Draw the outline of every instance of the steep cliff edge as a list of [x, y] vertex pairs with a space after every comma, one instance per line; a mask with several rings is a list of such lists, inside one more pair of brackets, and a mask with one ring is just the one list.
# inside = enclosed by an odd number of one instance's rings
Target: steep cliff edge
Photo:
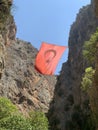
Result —
[[[7, 0], [9, 1], [2, 0], [0, 3], [0, 16], [4, 15], [4, 17], [0, 17], [0, 77], [0, 96], [8, 97], [14, 104], [16, 104], [19, 109], [25, 114], [27, 114], [28, 111], [36, 109], [37, 110], [41, 110], [45, 112], [47, 112], [49, 108], [49, 104], [53, 96], [54, 88], [56, 81], [56, 76], [50, 76], [42, 75], [36, 71], [34, 67], [34, 63], [35, 57], [38, 51], [38, 50], [33, 47], [30, 43], [17, 39], [16, 38], [16, 29], [17, 31], [13, 17], [10, 12], [11, 6], [13, 1], [11, 0]], [[3, 11], [7, 11], [6, 13]]]
[[[82, 52], [84, 43], [86, 41], [90, 39], [91, 34], [95, 32], [98, 25], [98, 20], [95, 15], [95, 10], [93, 5], [93, 1], [92, 0], [92, 4], [84, 7], [81, 9], [80, 10], [78, 15], [77, 16], [76, 20], [71, 27], [69, 39], [69, 50], [68, 61], [65, 63], [63, 65], [60, 76], [58, 78], [55, 90], [54, 97], [54, 98], [50, 105], [50, 109], [48, 114], [51, 127], [51, 130], [55, 129], [56, 130], [69, 130], [69, 124], [71, 129], [72, 130], [73, 129], [74, 130], [74, 123], [73, 123], [76, 119], [77, 125], [77, 129], [80, 129], [81, 123], [83, 119], [82, 118], [79, 114], [81, 103], [82, 101], [83, 103], [85, 96], [83, 95], [82, 97], [81, 86], [81, 82], [82, 76], [87, 65], [86, 61], [83, 58]], [[73, 117], [74, 121], [71, 122], [71, 121]], [[71, 127], [72, 125], [72, 129]]]
[[0, 83], [0, 95], [5, 96], [11, 99], [21, 110], [25, 112], [32, 109], [37, 109], [42, 110], [46, 112], [47, 111], [49, 106], [49, 102], [51, 101], [53, 94], [54, 87], [56, 82], [56, 77], [54, 76], [45, 76], [40, 74], [35, 70], [34, 65], [34, 60], [37, 53], [37, 50], [29, 43], [16, 39], [11, 45], [6, 47], [6, 48], [5, 66]]
[[1, 0], [0, 3], [0, 79], [2, 74], [2, 73], [4, 69], [5, 55], [5, 47], [6, 49], [5, 45], [9, 44], [15, 39], [16, 29], [16, 28], [13, 18], [10, 13], [11, 12], [12, 0], [4, 1], [6, 0]]

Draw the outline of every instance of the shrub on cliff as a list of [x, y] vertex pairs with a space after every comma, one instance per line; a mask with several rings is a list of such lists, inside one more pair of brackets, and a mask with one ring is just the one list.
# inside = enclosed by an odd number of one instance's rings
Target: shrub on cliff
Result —
[[84, 47], [83, 54], [85, 58], [86, 58], [89, 63], [93, 64], [95, 61], [95, 57], [97, 50], [96, 45], [97, 47], [98, 41], [98, 28], [97, 31], [93, 34], [92, 35], [90, 39], [90, 40], [85, 42]]
[[95, 72], [95, 70], [91, 67], [89, 67], [85, 69], [85, 74], [82, 80], [82, 89], [83, 91], [87, 91], [92, 85], [93, 76]]
[[9, 99], [2, 97], [0, 97], [0, 120], [3, 118], [5, 118], [16, 112], [17, 110], [16, 106], [13, 104], [12, 103]]
[[27, 120], [24, 116], [20, 115], [12, 115], [8, 117], [1, 120], [0, 121], [0, 128], [3, 128], [4, 130], [4, 128], [8, 130], [32, 130], [32, 127], [29, 121], [30, 120]]
[[35, 112], [30, 112], [30, 120], [31, 124], [33, 127], [33, 129], [31, 130], [48, 130], [48, 120], [43, 112], [37, 111], [33, 111]]
[[[90, 69], [89, 74], [86, 70], [85, 75], [83, 78], [82, 85], [82, 89], [85, 89], [87, 93], [89, 100], [89, 104], [91, 111], [91, 115], [93, 123], [93, 124], [96, 128], [95, 129], [97, 130], [98, 128], [98, 85], [96, 85], [95, 78], [98, 79], [98, 76], [96, 75], [96, 71], [95, 71], [92, 69]], [[98, 54], [97, 56], [98, 52], [98, 28], [97, 30], [91, 37], [89, 41], [85, 42], [84, 47], [84, 49], [83, 54], [86, 59], [95, 69], [96, 70], [98, 69], [96, 68], [95, 63], [98, 63], [97, 60]]]
[[42, 112], [35, 111], [30, 113], [30, 116], [28, 118], [24, 116], [21, 114], [20, 113], [17, 109], [15, 105], [8, 99], [3, 97], [0, 97], [0, 130], [48, 130], [48, 121], [44, 113]]

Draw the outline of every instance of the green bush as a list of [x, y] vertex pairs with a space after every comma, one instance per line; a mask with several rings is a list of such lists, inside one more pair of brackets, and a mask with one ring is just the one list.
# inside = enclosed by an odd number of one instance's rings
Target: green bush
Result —
[[9, 130], [5, 128], [4, 128], [0, 128], [0, 130]]
[[91, 36], [90, 40], [85, 42], [84, 47], [83, 53], [84, 57], [88, 60], [89, 63], [93, 64], [95, 61], [95, 55], [97, 51], [96, 45], [98, 44], [98, 28], [97, 31]]
[[33, 129], [31, 130], [48, 130], [48, 120], [43, 112], [37, 111], [33, 111], [35, 112], [31, 112], [30, 115], [30, 120], [31, 124], [33, 127]]
[[30, 123], [24, 116], [20, 115], [13, 115], [7, 118], [3, 118], [5, 119], [0, 120], [0, 126], [1, 128], [5, 128], [9, 130], [32, 130], [32, 127]]
[[28, 118], [23, 116], [23, 115], [19, 113], [15, 105], [11, 103], [12, 102], [8, 99], [3, 97], [0, 97], [0, 130], [48, 130], [48, 120], [43, 112], [35, 111], [30, 113], [30, 116]]
[[81, 83], [82, 85], [82, 87], [81, 87], [83, 91], [87, 91], [92, 85], [92, 82], [93, 76], [95, 72], [95, 70], [91, 67], [89, 67], [85, 69], [85, 74], [83, 78]]
[[1, 120], [0, 121], [0, 126], [1, 128], [5, 128], [9, 130], [32, 130], [32, 127], [29, 121], [30, 120], [28, 120], [24, 117], [21, 115], [12, 115], [12, 116], [5, 118]]
[[0, 119], [10, 116], [12, 114], [17, 111], [17, 110], [16, 106], [12, 104], [12, 103], [9, 99], [2, 97], [0, 97]]
[[[95, 72], [90, 66], [89, 69], [86, 69], [85, 75], [84, 75], [82, 83], [82, 89], [86, 91], [88, 96], [90, 105], [89, 106], [91, 110], [91, 113], [90, 113], [92, 120], [92, 125], [91, 125], [92, 127], [95, 126], [98, 128], [98, 95], [97, 86], [94, 80], [93, 79], [93, 78], [97, 78], [97, 77], [95, 74], [96, 77], [93, 76]], [[85, 42], [84, 47], [83, 54], [87, 61], [92, 65], [96, 67], [95, 64], [97, 59], [98, 45], [98, 28], [97, 30], [91, 37], [89, 41]], [[96, 68], [95, 68], [96, 70], [98, 69]], [[93, 84], [92, 82], [93, 80]], [[90, 122], [89, 124], [91, 124]]]

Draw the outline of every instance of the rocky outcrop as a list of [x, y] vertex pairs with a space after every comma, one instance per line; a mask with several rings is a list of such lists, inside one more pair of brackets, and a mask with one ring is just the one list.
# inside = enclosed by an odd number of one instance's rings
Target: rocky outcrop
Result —
[[38, 51], [39, 50], [35, 49], [30, 43], [14, 38], [16, 37], [16, 28], [14, 20], [10, 13], [10, 8], [12, 4], [12, 0], [7, 0], [9, 1], [3, 0], [1, 0], [0, 3], [0, 16], [4, 15], [4, 17], [0, 17], [0, 96], [2, 96], [10, 98], [13, 103], [16, 104], [20, 111], [27, 115], [28, 111], [35, 110], [41, 110], [45, 112], [47, 112], [49, 108], [49, 104], [51, 101], [53, 97], [54, 87], [56, 83], [56, 76], [50, 76], [42, 75], [38, 72], [35, 70], [34, 65], [35, 57]]
[[[81, 102], [83, 102], [85, 97], [84, 94], [82, 97], [81, 88], [81, 82], [82, 76], [84, 72], [85, 68], [88, 65], [83, 57], [82, 53], [83, 47], [85, 41], [89, 40], [91, 34], [95, 32], [98, 25], [98, 20], [95, 15], [93, 3], [90, 5], [88, 5], [80, 9], [79, 13], [77, 16], [76, 21], [72, 24], [70, 32], [69, 41], [69, 51], [68, 60], [67, 62], [63, 64], [61, 72], [59, 77], [58, 78], [55, 90], [54, 97], [54, 98], [50, 105], [50, 109], [48, 115], [51, 127], [51, 130], [55, 129], [56, 130], [69, 130], [69, 125], [72, 126], [72, 119], [76, 113], [77, 119], [79, 116], [78, 122], [82, 120], [80, 115], [78, 115], [78, 112], [81, 105]], [[79, 126], [79, 122], [77, 126], [78, 128], [76, 129], [80, 129]], [[75, 114], [75, 112], [76, 108], [77, 110]]]
[[24, 113], [28, 112], [30, 110], [39, 109], [37, 110], [42, 110], [45, 112], [48, 110], [49, 106], [49, 104], [53, 96], [54, 87], [56, 82], [56, 77], [54, 76], [48, 76], [42, 75], [36, 71], [34, 67], [34, 63], [35, 57], [38, 51], [29, 43], [16, 39], [11, 45], [6, 47], [5, 67], [0, 83], [0, 94], [1, 96], [5, 96], [11, 99], [19, 108]]
[[6, 45], [10, 44], [13, 40], [15, 40], [16, 31], [16, 27], [14, 22], [13, 15], [12, 17], [10, 12], [11, 10], [12, 0], [4, 1], [6, 0], [1, 0], [0, 3], [0, 79], [2, 74], [3, 73], [5, 61]]

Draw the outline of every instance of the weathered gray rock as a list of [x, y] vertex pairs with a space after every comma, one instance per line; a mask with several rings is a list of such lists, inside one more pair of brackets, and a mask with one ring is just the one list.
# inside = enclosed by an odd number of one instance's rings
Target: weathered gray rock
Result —
[[2, 35], [0, 35], [0, 80], [4, 69], [4, 55], [5, 51], [4, 42], [4, 38], [3, 40]]
[[[10, 11], [13, 0], [7, 0], [9, 1], [3, 0], [1, 0], [0, 3], [0, 50], [0, 96], [2, 96], [10, 98], [13, 103], [16, 104], [20, 111], [26, 114], [30, 111], [36, 109], [41, 110], [45, 112], [47, 112], [49, 108], [49, 104], [51, 101], [53, 97], [54, 87], [56, 83], [56, 76], [50, 76], [42, 75], [38, 72], [35, 70], [34, 65], [35, 57], [38, 51], [29, 43], [18, 39], [16, 39], [16, 29], [17, 31], [13, 17], [12, 15], [11, 17]], [[3, 13], [4, 17], [3, 19], [2, 15]]]
[[16, 28], [15, 23], [13, 17], [10, 12], [11, 12], [11, 7], [13, 0], [7, 0], [9, 1], [3, 0], [1, 0], [0, 3], [0, 78], [1, 78], [3, 70], [4, 70], [5, 62], [6, 50], [5, 52], [6, 48], [6, 45], [11, 44], [12, 41], [15, 40], [16, 32]]
[[3, 73], [0, 84], [0, 94], [1, 96], [5, 96], [11, 99], [19, 108], [23, 113], [27, 113], [28, 111], [36, 109], [41, 110], [45, 112], [47, 112], [49, 108], [49, 103], [50, 103], [53, 96], [54, 87], [56, 82], [56, 77], [54, 76], [48, 76], [42, 75], [36, 71], [34, 67], [34, 63], [35, 57], [38, 51], [29, 43], [16, 39], [9, 47], [8, 45], [6, 49], [5, 66], [4, 73]]

